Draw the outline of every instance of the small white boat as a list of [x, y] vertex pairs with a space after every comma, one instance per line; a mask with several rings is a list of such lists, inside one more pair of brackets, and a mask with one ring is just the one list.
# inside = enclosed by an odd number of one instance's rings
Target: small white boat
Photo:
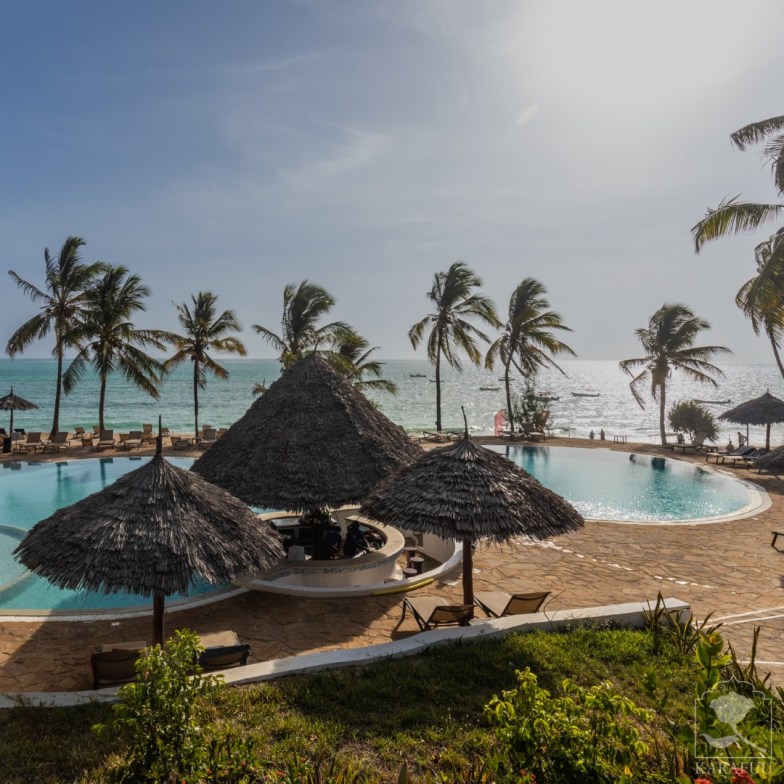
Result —
[[577, 397], [599, 397], [600, 393], [596, 391], [572, 391], [571, 394]]
[[697, 404], [716, 405], [727, 405], [731, 403], [731, 399], [721, 400], [711, 400], [695, 399], [691, 401]]
[[409, 374], [409, 377], [414, 378], [426, 378], [426, 374]]
[[481, 386], [479, 387], [480, 391], [500, 391], [501, 388], [496, 386]]

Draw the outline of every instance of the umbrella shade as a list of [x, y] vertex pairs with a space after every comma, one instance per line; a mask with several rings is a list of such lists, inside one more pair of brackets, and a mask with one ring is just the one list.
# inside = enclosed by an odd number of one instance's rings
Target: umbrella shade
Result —
[[38, 405], [18, 396], [14, 394], [12, 387], [10, 393], [0, 399], [0, 410], [6, 410], [10, 411], [9, 435], [13, 435], [13, 415], [15, 410], [26, 410], [39, 409]]
[[411, 442], [404, 430], [390, 421], [342, 376], [317, 355], [300, 360], [280, 377], [248, 410], [192, 467], [193, 471], [253, 506], [294, 511], [301, 511], [326, 505], [334, 507], [359, 501], [392, 471], [422, 455], [422, 449]]
[[373, 491], [360, 506], [360, 513], [382, 522], [436, 535], [442, 538], [463, 540], [463, 570], [464, 602], [473, 603], [471, 545], [478, 539], [505, 541], [518, 536], [527, 536], [538, 540], [574, 531], [584, 525], [584, 519], [568, 502], [542, 485], [516, 464], [497, 453], [477, 445], [467, 436], [452, 446], [432, 450], [412, 465], [402, 468]]
[[784, 422], [784, 401], [767, 392], [759, 397], [742, 403], [720, 415], [719, 419], [735, 423], [749, 425], [766, 426], [766, 448], [770, 449], [770, 432], [771, 424]]
[[259, 522], [258, 518], [240, 501], [188, 471], [174, 467], [159, 452], [148, 463], [105, 488], [37, 523], [13, 553], [31, 570], [61, 588], [116, 592], [122, 591], [156, 597], [153, 642], [163, 643], [163, 597], [176, 592], [185, 593], [197, 575], [214, 584], [231, 581], [246, 572], [268, 568], [284, 556], [277, 534]]

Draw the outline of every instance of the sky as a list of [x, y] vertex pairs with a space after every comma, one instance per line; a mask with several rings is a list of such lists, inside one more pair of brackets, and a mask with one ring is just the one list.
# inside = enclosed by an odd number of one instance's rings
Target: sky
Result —
[[[347, 321], [388, 359], [426, 357], [408, 342], [408, 329], [431, 310], [426, 296], [435, 274], [459, 259], [472, 267], [504, 317], [513, 288], [526, 276], [538, 279], [572, 333], [564, 338], [582, 359], [622, 359], [641, 355], [635, 332], [665, 302], [683, 302], [713, 326], [697, 342], [731, 347], [733, 362], [771, 362], [771, 350], [734, 305], [735, 292], [755, 271], [753, 247], [777, 227], [714, 242], [695, 255], [690, 228], [728, 195], [775, 202], [771, 174], [758, 149], [740, 152], [730, 144], [729, 134], [746, 124], [781, 114], [783, 3], [751, 0], [742, 7], [722, 0], [641, 2], [626, 0], [400, 0], [136, 1], [129, 3], [0, 0], [0, 294], [0, 345], [37, 309], [5, 273], [10, 269], [37, 285], [43, 284], [44, 248], [55, 254], [69, 235], [84, 237], [83, 260], [124, 264], [153, 289], [146, 312], [136, 320], [137, 327], [178, 329], [174, 305], [205, 289], [217, 294], [219, 307], [234, 309], [244, 327], [241, 336], [253, 358], [276, 355], [250, 327], [254, 323], [279, 332], [284, 284], [309, 279], [335, 295], [334, 318]], [[51, 343], [33, 344], [25, 356], [48, 356]]]

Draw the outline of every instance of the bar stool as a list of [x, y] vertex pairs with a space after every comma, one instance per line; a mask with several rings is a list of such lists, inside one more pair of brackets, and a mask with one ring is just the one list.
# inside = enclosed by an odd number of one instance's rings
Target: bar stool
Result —
[[420, 556], [413, 556], [409, 559], [408, 564], [409, 568], [414, 568], [417, 574], [421, 574], [423, 569], [424, 562], [424, 558]]

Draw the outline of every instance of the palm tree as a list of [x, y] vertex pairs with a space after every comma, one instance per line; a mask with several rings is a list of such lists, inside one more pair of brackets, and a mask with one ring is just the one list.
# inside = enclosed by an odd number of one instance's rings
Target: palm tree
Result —
[[[744, 284], [736, 298], [736, 302], [751, 320], [756, 334], [763, 330], [771, 343], [778, 367], [784, 378], [784, 369], [780, 356], [783, 289], [781, 284], [784, 280], [784, 255], [779, 247], [779, 231], [773, 237], [757, 246], [756, 253], [758, 276]], [[779, 203], [769, 204], [738, 201], [739, 197], [723, 200], [716, 209], [709, 209], [705, 217], [692, 228], [696, 253], [707, 242], [726, 236], [755, 229], [783, 213], [784, 205]], [[752, 144], [767, 142], [762, 157], [770, 163], [776, 189], [779, 195], [784, 194], [784, 115], [747, 125], [730, 135], [733, 144], [742, 151]]]
[[256, 323], [251, 327], [280, 353], [280, 360], [284, 371], [304, 356], [314, 352], [324, 345], [332, 345], [342, 337], [351, 332], [351, 328], [344, 322], [332, 322], [321, 327], [317, 326], [319, 320], [329, 312], [335, 303], [334, 297], [322, 287], [304, 280], [297, 286], [292, 283], [284, 286], [282, 326], [280, 335]]
[[198, 417], [199, 409], [198, 390], [206, 388], [207, 372], [221, 379], [228, 379], [229, 373], [225, 368], [215, 362], [208, 352], [213, 351], [244, 356], [247, 352], [243, 344], [238, 338], [225, 335], [229, 332], [237, 332], [241, 330], [241, 326], [233, 311], [227, 309], [217, 317], [215, 305], [217, 297], [210, 292], [201, 292], [191, 297], [192, 309], [185, 303], [179, 305], [174, 303], [184, 334], [162, 332], [162, 338], [174, 345], [176, 353], [163, 364], [164, 372], [168, 372], [174, 367], [187, 360], [193, 362], [194, 424], [195, 437], [199, 434]]
[[57, 361], [57, 372], [53, 419], [51, 434], [59, 431], [59, 418], [63, 377], [63, 360], [66, 349], [76, 347], [74, 332], [82, 315], [86, 293], [104, 266], [98, 263], [83, 264], [78, 249], [86, 244], [81, 237], [71, 236], [66, 239], [56, 259], [51, 257], [47, 247], [44, 252], [45, 268], [45, 291], [23, 279], [12, 269], [8, 274], [32, 300], [41, 304], [39, 313], [16, 330], [7, 343], [6, 351], [11, 358], [22, 353], [33, 341], [41, 339], [54, 331], [55, 343], [52, 352]]
[[723, 372], [708, 361], [715, 353], [731, 353], [729, 349], [719, 346], [694, 347], [694, 340], [699, 332], [710, 327], [708, 322], [695, 316], [691, 309], [682, 304], [665, 304], [651, 316], [648, 327], [637, 329], [635, 333], [642, 344], [646, 356], [620, 361], [620, 367], [627, 375], [634, 376], [630, 384], [631, 391], [641, 408], [645, 408], [641, 388], [649, 383], [653, 399], [659, 403], [659, 420], [661, 443], [666, 446], [665, 414], [667, 385], [674, 370], [680, 370], [691, 379], [717, 386], [711, 372], [723, 377]]
[[751, 321], [755, 334], [765, 333], [771, 345], [780, 374], [784, 377], [784, 369], [779, 346], [784, 330], [784, 228], [755, 248], [755, 255], [757, 262], [757, 275], [746, 282], [736, 294], [736, 304]]
[[503, 327], [503, 333], [488, 349], [484, 365], [491, 370], [499, 356], [503, 366], [509, 428], [514, 433], [514, 422], [510, 383], [510, 368], [514, 367], [525, 379], [532, 379], [540, 368], [547, 367], [555, 368], [565, 375], [564, 371], [556, 364], [551, 355], [565, 353], [576, 356], [572, 349], [553, 335], [553, 330], [573, 331], [563, 323], [561, 316], [556, 312], [549, 310], [550, 306], [544, 285], [535, 279], [526, 278], [516, 287], [510, 299], [507, 322]]
[[344, 335], [330, 358], [334, 366], [359, 390], [379, 390], [396, 395], [397, 389], [396, 383], [382, 378], [382, 362], [369, 357], [379, 347], [369, 347], [369, 341], [353, 332]]
[[148, 355], [142, 348], [166, 349], [160, 331], [136, 329], [130, 320], [136, 312], [146, 310], [144, 301], [151, 293], [137, 275], [131, 275], [123, 265], [106, 265], [103, 277], [86, 293], [84, 318], [74, 332], [74, 338], [80, 349], [66, 371], [63, 380], [64, 391], [68, 395], [83, 376], [88, 365], [92, 366], [100, 380], [99, 409], [99, 430], [105, 430], [104, 414], [108, 376], [111, 372], [120, 371], [129, 382], [157, 400], [159, 396], [158, 385], [161, 381], [163, 368], [161, 363]]
[[489, 338], [468, 320], [474, 318], [498, 328], [500, 324], [494, 305], [490, 299], [472, 291], [482, 285], [481, 279], [463, 262], [458, 261], [452, 264], [447, 272], [435, 273], [431, 290], [426, 295], [434, 306], [434, 311], [412, 326], [408, 335], [414, 350], [418, 347], [429, 325], [431, 329], [427, 341], [428, 359], [435, 365], [436, 385], [436, 431], [442, 431], [441, 400], [441, 357], [456, 369], [461, 371], [462, 367], [457, 351], [462, 350], [477, 367], [481, 362], [481, 355], [476, 343], [476, 338], [490, 343]]

